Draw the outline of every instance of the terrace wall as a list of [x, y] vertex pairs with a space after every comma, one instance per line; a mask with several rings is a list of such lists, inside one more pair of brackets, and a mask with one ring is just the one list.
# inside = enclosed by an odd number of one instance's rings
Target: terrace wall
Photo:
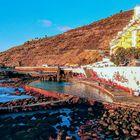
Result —
[[[75, 78], [82, 79], [83, 79], [87, 77], [91, 80], [99, 81], [102, 82], [106, 82], [107, 84], [111, 84], [119, 88], [125, 89], [124, 90], [129, 92], [139, 90], [140, 93], [140, 67], [110, 67], [98, 68], [92, 67], [94, 68], [89, 67], [91, 68], [87, 68], [87, 71], [89, 72], [85, 72], [83, 68], [80, 69], [83, 69], [78, 72], [76, 73], [79, 73], [83, 76], [78, 76]], [[90, 73], [90, 78], [89, 76]], [[78, 69], [76, 70], [78, 71]]]
[[[99, 76], [98, 77], [112, 82], [120, 86], [128, 88], [134, 90], [139, 90], [140, 92], [140, 67], [107, 67], [103, 68], [92, 68], [92, 71], [98, 75], [95, 76]], [[94, 75], [93, 76], [94, 78]]]

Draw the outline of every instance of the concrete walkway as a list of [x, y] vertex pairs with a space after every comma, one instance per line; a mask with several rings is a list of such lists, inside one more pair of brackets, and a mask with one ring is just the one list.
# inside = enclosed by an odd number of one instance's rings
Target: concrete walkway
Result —
[[109, 93], [113, 99], [113, 103], [118, 104], [132, 106], [130, 107], [135, 106], [133, 107], [138, 106], [140, 107], [140, 97], [135, 96], [129, 93], [115, 87], [106, 85], [104, 84], [98, 83], [100, 82], [85, 80], [87, 79], [83, 80], [79, 80], [75, 79], [77, 80], [73, 79], [75, 80], [71, 80], [75, 82], [79, 82], [95, 87], [99, 88], [98, 87], [100, 88], [98, 89], [103, 89], [108, 92], [105, 93]]

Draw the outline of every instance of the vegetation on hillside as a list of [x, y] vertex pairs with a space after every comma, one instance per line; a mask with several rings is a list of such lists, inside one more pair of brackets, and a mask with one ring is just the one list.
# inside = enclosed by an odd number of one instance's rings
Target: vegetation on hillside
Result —
[[117, 65], [122, 65], [120, 64], [124, 65], [128, 65], [133, 59], [140, 59], [140, 48], [130, 48], [126, 49], [122, 48], [118, 48], [114, 55], [111, 57], [111, 61], [115, 63]]

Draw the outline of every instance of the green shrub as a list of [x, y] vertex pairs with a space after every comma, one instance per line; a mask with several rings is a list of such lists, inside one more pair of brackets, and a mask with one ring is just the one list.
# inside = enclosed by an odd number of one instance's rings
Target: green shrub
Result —
[[140, 59], [140, 48], [130, 48], [126, 49], [122, 48], [118, 48], [114, 55], [111, 56], [111, 61], [115, 63], [116, 65], [125, 64], [126, 64], [127, 66], [128, 62], [130, 62], [134, 59]]

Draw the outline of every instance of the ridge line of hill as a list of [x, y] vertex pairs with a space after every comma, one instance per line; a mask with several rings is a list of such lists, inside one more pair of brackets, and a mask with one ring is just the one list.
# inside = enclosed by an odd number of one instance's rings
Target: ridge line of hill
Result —
[[25, 42], [24, 44], [10, 49], [4, 52], [0, 53], [0, 63], [2, 63], [6, 65], [7, 66], [39, 66], [44, 64], [55, 65], [76, 64], [80, 64], [78, 65], [93, 63], [102, 59], [102, 55], [104, 55], [99, 52], [106, 50], [110, 51], [109, 50], [109, 44], [110, 42], [117, 34], [120, 31], [127, 25], [132, 18], [134, 11], [132, 11], [134, 10], [128, 11], [117, 14], [90, 24], [76, 28], [62, 34], [46, 38], [30, 41]]

